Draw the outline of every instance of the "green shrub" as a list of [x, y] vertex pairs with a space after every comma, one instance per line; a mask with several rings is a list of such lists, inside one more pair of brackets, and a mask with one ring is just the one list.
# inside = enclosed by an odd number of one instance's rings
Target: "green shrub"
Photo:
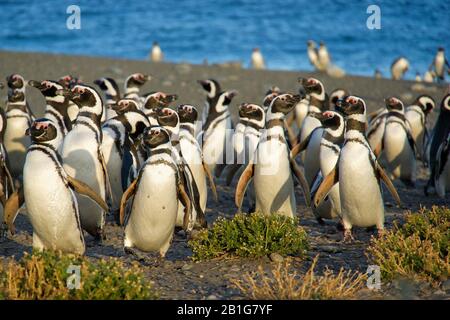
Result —
[[[11, 259], [0, 265], [0, 298], [7, 299], [86, 299], [91, 300], [114, 299], [151, 299], [157, 297], [148, 281], [145, 280], [142, 270], [135, 264], [129, 267], [119, 260], [111, 258], [92, 262], [85, 257], [63, 254], [56, 252], [46, 251], [44, 252], [35, 252], [31, 255], [27, 254], [19, 261]], [[80, 289], [68, 289], [67, 280], [70, 275], [67, 270], [70, 265], [80, 266]]]
[[405, 218], [405, 223], [400, 226], [395, 222], [393, 230], [386, 232], [385, 236], [381, 238], [372, 240], [367, 252], [369, 260], [374, 264], [379, 265], [384, 278], [389, 280], [398, 276], [435, 282], [444, 280], [448, 278], [450, 273], [449, 251], [450, 243], [450, 208], [442, 207], [433, 206], [430, 211], [423, 208], [417, 213], [408, 213]]
[[244, 257], [258, 257], [265, 256], [274, 252], [284, 255], [290, 254], [305, 255], [307, 248], [306, 232], [298, 225], [298, 220], [284, 216], [275, 214], [268, 216], [258, 213], [252, 214], [238, 214], [232, 219], [219, 218], [210, 229], [203, 230], [193, 239], [189, 241], [189, 246], [193, 249], [193, 260], [201, 260], [213, 258], [228, 254]]

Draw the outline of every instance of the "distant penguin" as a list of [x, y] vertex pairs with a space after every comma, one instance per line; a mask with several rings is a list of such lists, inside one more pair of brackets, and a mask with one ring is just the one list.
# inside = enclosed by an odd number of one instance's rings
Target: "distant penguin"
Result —
[[[0, 110], [0, 199], [1, 203], [0, 210], [0, 226], [4, 219], [3, 213], [6, 201], [9, 197], [11, 193], [15, 191], [13, 178], [10, 172], [8, 155], [4, 146], [3, 142], [6, 129], [7, 125], [7, 120], [5, 112], [2, 107]], [[0, 233], [0, 239], [2, 236]]]
[[[63, 167], [67, 173], [82, 181], [98, 193], [103, 200], [107, 199], [109, 187], [106, 165], [101, 149], [102, 137], [101, 122], [101, 118], [103, 110], [103, 102], [98, 92], [93, 88], [86, 85], [82, 85], [78, 84], [71, 89], [65, 91], [66, 96], [79, 106], [79, 113], [71, 131], [65, 136], [61, 150], [61, 154], [63, 161]], [[82, 228], [98, 240], [104, 239], [105, 210], [100, 208], [87, 199], [81, 197], [77, 197], [79, 205]]]
[[307, 43], [307, 52], [310, 63], [313, 65], [316, 70], [322, 70], [319, 60], [318, 55], [318, 51], [316, 47], [318, 45], [312, 40], [308, 40]]
[[[169, 134], [164, 128], [154, 126], [145, 130], [142, 139], [143, 143], [149, 150], [150, 156], [143, 165], [138, 176], [130, 185], [123, 195], [120, 207], [120, 214], [121, 222], [125, 224], [124, 251], [130, 254], [139, 255], [134, 248], [148, 252], [157, 252], [163, 258], [170, 246], [173, 236], [180, 201], [186, 210], [184, 214], [186, 228], [190, 215], [191, 205], [186, 190], [187, 186], [183, 185], [177, 165], [177, 161], [173, 158], [172, 147]], [[127, 201], [132, 198], [130, 213], [125, 216], [125, 210]]]
[[296, 212], [296, 202], [294, 188], [294, 182], [292, 174], [296, 176], [302, 186], [306, 203], [309, 204], [309, 187], [301, 171], [298, 167], [295, 161], [290, 161], [289, 155], [289, 151], [284, 133], [284, 124], [283, 119], [287, 113], [291, 112], [301, 97], [290, 94], [281, 94], [273, 99], [267, 113], [265, 131], [261, 138], [254, 155], [240, 177], [236, 189], [235, 202], [240, 212], [243, 200], [247, 188], [252, 178], [255, 192], [256, 206], [255, 210], [266, 215], [278, 214], [290, 217], [294, 217]]
[[425, 146], [429, 138], [429, 135], [427, 125], [427, 121], [428, 115], [432, 112], [435, 107], [435, 103], [434, 99], [430, 96], [426, 95], [420, 95], [412, 104], [406, 108], [405, 117], [408, 123], [411, 130], [411, 134], [415, 142], [417, 149], [417, 154], [422, 160], [424, 156]]
[[58, 130], [58, 134], [53, 143], [58, 149], [67, 133], [72, 129], [72, 123], [68, 114], [69, 100], [61, 93], [64, 88], [63, 85], [55, 81], [48, 80], [40, 81], [31, 80], [27, 83], [33, 87], [38, 88], [44, 97], [46, 102], [45, 113], [45, 118], [48, 119], [54, 123], [55, 127]]
[[395, 97], [391, 97], [386, 100], [386, 107], [388, 111], [382, 143], [382, 151], [386, 161], [388, 170], [392, 176], [391, 180], [399, 178], [407, 187], [415, 187], [416, 177], [416, 149], [415, 144], [405, 117], [403, 102]]
[[142, 104], [144, 99], [140, 96], [140, 88], [148, 81], [152, 79], [152, 77], [151, 76], [140, 73], [134, 73], [127, 77], [124, 84], [124, 93], [123, 98], [129, 99], [133, 99], [134, 100], [140, 104]]
[[[66, 89], [71, 89], [77, 84], [81, 84], [81, 80], [76, 77], [72, 75], [66, 75], [59, 78], [58, 82]], [[76, 104], [69, 100], [68, 105], [68, 110], [67, 112], [69, 116], [71, 122], [75, 121], [78, 114], [78, 107]]]
[[392, 79], [395, 80], [401, 80], [406, 72], [408, 71], [409, 67], [409, 61], [404, 57], [398, 57], [391, 65], [391, 71]]
[[25, 132], [32, 123], [33, 117], [28, 108], [26, 99], [25, 90], [26, 83], [23, 77], [17, 74], [13, 74], [7, 77], [8, 91], [8, 99], [5, 110], [8, 124], [6, 128], [4, 139], [4, 145], [8, 153], [10, 164], [11, 173], [16, 180], [21, 178], [26, 155], [26, 151], [31, 142], [29, 137], [25, 136]]
[[321, 71], [325, 71], [329, 68], [331, 61], [330, 54], [329, 56], [328, 50], [324, 42], [322, 40], [319, 45], [318, 54], [318, 60], [320, 65], [320, 69]]
[[443, 141], [439, 147], [437, 152], [436, 163], [435, 176], [434, 176], [436, 192], [441, 198], [445, 199], [446, 193], [448, 191], [450, 191], [450, 133], [449, 133], [446, 140]]
[[380, 79], [382, 78], [382, 74], [380, 70], [378, 69], [376, 69], [374, 75], [375, 79]]
[[433, 69], [434, 67], [435, 74], [439, 82], [443, 81], [445, 77], [446, 70], [450, 71], [450, 65], [448, 61], [445, 56], [444, 48], [440, 47], [437, 52], [432, 64]]
[[202, 150], [205, 163], [209, 166], [209, 170], [214, 173], [216, 177], [219, 177], [227, 162], [226, 147], [231, 145], [230, 141], [232, 136], [233, 125], [229, 109], [232, 99], [237, 95], [237, 91], [233, 90], [229, 91], [221, 91], [220, 86], [217, 81], [211, 79], [198, 81], [207, 93], [207, 99], [208, 113], [202, 128], [203, 133], [202, 136]]
[[430, 141], [428, 153], [429, 165], [431, 172], [429, 180], [424, 190], [427, 196], [430, 188], [435, 186], [435, 180], [437, 168], [438, 155], [438, 151], [440, 147], [448, 137], [450, 130], [450, 94], [447, 94], [442, 100], [440, 108], [440, 112], [435, 124]]
[[419, 72], [416, 72], [415, 81], [418, 82], [422, 82], [422, 80], [421, 76]]
[[150, 60], [153, 62], [162, 62], [164, 58], [163, 52], [162, 51], [160, 47], [158, 42], [154, 41], [156, 42], [153, 42], [150, 56]]
[[62, 160], [56, 149], [57, 137], [59, 133], [53, 121], [42, 118], [36, 120], [27, 132], [32, 138], [33, 143], [28, 150], [24, 170], [23, 187], [11, 196], [6, 205], [7, 223], [12, 233], [14, 229], [13, 223], [18, 210], [24, 200], [27, 208], [27, 215], [33, 227], [33, 248], [39, 250], [49, 249], [54, 250], [60, 250], [67, 253], [83, 254], [85, 250], [83, 232], [81, 228], [78, 205], [74, 191], [90, 197], [89, 201], [95, 200], [97, 206], [108, 208], [102, 198], [84, 183], [67, 174], [62, 165]]
[[114, 109], [114, 107], [120, 99], [120, 91], [118, 86], [115, 80], [111, 78], [101, 78], [94, 81], [94, 83], [105, 93], [106, 100], [104, 104], [104, 108], [102, 118], [102, 123], [118, 115]]
[[387, 175], [378, 163], [365, 137], [366, 109], [365, 102], [360, 98], [353, 95], [338, 101], [338, 106], [343, 112], [346, 118], [345, 140], [337, 164], [323, 180], [313, 199], [313, 207], [317, 208], [322, 202], [335, 184], [339, 182], [339, 188], [342, 218], [344, 229], [344, 241], [353, 240], [351, 230], [353, 226], [364, 227], [376, 226], [379, 233], [383, 233], [384, 227], [384, 205], [380, 180], [381, 178], [399, 204], [400, 199], [395, 188]]
[[262, 54], [259, 48], [254, 48], [252, 52], [251, 59], [251, 67], [254, 69], [264, 69], [266, 68], [264, 59]]
[[423, 77], [424, 82], [428, 83], [432, 83], [435, 77], [435, 75], [434, 71], [430, 70], [427, 70], [424, 75], [424, 79]]

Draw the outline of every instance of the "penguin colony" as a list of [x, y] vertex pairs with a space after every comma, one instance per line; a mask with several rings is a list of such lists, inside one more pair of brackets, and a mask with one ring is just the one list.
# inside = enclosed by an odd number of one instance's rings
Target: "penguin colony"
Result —
[[[211, 79], [197, 81], [207, 96], [201, 117], [196, 106], [186, 104], [170, 107], [179, 96], [162, 92], [141, 93], [140, 88], [153, 77], [136, 72], [126, 78], [123, 93], [113, 78], [98, 78], [93, 86], [82, 82], [74, 76], [66, 75], [57, 80], [25, 80], [21, 75], [13, 74], [6, 78], [8, 100], [4, 110], [0, 108], [0, 183], [2, 235], [15, 232], [14, 221], [22, 207], [33, 227], [33, 247], [38, 250], [49, 249], [79, 254], [85, 253], [85, 237], [88, 233], [99, 243], [105, 238], [104, 227], [108, 217], [124, 228], [124, 252], [140, 257], [142, 252], [152, 252], [163, 258], [169, 248], [175, 231], [183, 228], [188, 236], [194, 229], [207, 227], [205, 216], [208, 196], [218, 197], [214, 180], [222, 176], [227, 185], [235, 184], [235, 202], [238, 210], [258, 211], [267, 215], [279, 214], [291, 217], [296, 216], [297, 201], [305, 201], [321, 225], [326, 218], [338, 220], [344, 232], [344, 241], [352, 241], [352, 227], [376, 227], [379, 234], [383, 234], [385, 213], [382, 183], [400, 206], [400, 198], [392, 182], [397, 179], [410, 188], [415, 188], [418, 160], [430, 169], [431, 176], [424, 191], [426, 195], [433, 192], [444, 198], [450, 190], [450, 93], [440, 101], [438, 119], [431, 131], [428, 115], [438, 106], [431, 96], [419, 95], [412, 105], [407, 106], [397, 97], [386, 97], [381, 108], [368, 115], [365, 100], [341, 88], [328, 93], [320, 80], [315, 78], [299, 78], [300, 93], [287, 93], [274, 86], [262, 97], [261, 103], [243, 103], [238, 107], [239, 121], [235, 124], [231, 121], [230, 106], [238, 91], [223, 89], [217, 80]], [[27, 102], [27, 90], [38, 90], [45, 97], [45, 116], [37, 119]], [[296, 188], [302, 190], [303, 198], [296, 197]]]

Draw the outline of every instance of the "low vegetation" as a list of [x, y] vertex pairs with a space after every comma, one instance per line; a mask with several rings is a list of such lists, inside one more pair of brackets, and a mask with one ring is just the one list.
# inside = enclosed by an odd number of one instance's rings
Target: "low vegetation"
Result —
[[[11, 259], [0, 265], [0, 299], [86, 299], [90, 300], [109, 299], [151, 299], [157, 297], [149, 282], [145, 280], [143, 273], [137, 265], [125, 266], [123, 262], [113, 258], [91, 262], [88, 258], [52, 252], [36, 252], [31, 255], [27, 254], [19, 261]], [[80, 284], [79, 289], [73, 288], [77, 284], [67, 267], [72, 266], [80, 266]], [[73, 285], [69, 290], [68, 282]]]
[[260, 265], [256, 273], [247, 273], [240, 279], [232, 279], [231, 281], [233, 286], [240, 290], [245, 298], [257, 300], [288, 300], [311, 299], [349, 299], [354, 298], [358, 291], [365, 287], [366, 275], [356, 272], [341, 270], [336, 274], [327, 268], [322, 275], [317, 275], [314, 270], [318, 260], [318, 256], [316, 256], [311, 266], [304, 275], [299, 275], [287, 260], [278, 264], [271, 269], [269, 273], [265, 272]]
[[430, 210], [423, 208], [417, 213], [408, 213], [405, 218], [405, 223], [401, 226], [396, 223], [393, 229], [386, 232], [385, 236], [378, 239], [373, 239], [367, 251], [368, 257], [372, 264], [379, 265], [381, 270], [383, 279], [389, 280], [398, 277], [429, 281], [436, 284], [449, 278], [450, 272], [449, 250], [450, 248], [450, 208], [433, 206]]
[[298, 220], [284, 216], [275, 214], [268, 216], [258, 213], [251, 214], [238, 214], [232, 219], [219, 218], [211, 228], [200, 231], [198, 235], [189, 242], [189, 246], [193, 249], [193, 260], [202, 260], [214, 258], [226, 255], [233, 255], [243, 257], [260, 257], [275, 253], [283, 255], [292, 255], [303, 256], [306, 252], [308, 246], [307, 242], [306, 233], [302, 228], [298, 226]]

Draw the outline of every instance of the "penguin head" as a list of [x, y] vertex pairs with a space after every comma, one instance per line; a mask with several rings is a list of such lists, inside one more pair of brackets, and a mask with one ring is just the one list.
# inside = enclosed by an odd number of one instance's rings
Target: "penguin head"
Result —
[[10, 89], [23, 89], [25, 85], [25, 81], [23, 77], [21, 75], [17, 74], [12, 74], [7, 77], [6, 78], [7, 84]]
[[152, 79], [153, 78], [149, 75], [147, 75], [140, 73], [134, 73], [127, 78], [125, 82], [125, 87], [128, 88], [138, 88], [142, 86], [148, 81]]
[[274, 86], [267, 91], [265, 96], [263, 100], [263, 105], [266, 110], [270, 105], [273, 99], [281, 93], [281, 91], [278, 87]]
[[169, 106], [169, 104], [177, 100], [178, 96], [175, 94], [167, 94], [163, 92], [152, 92], [147, 95], [145, 100], [144, 103], [144, 108], [149, 110], [156, 109], [161, 109]]
[[450, 93], [443, 98], [443, 99], [441, 103], [441, 111], [446, 112], [450, 112]]
[[69, 89], [58, 90], [57, 93], [63, 95], [68, 98], [72, 101], [80, 108], [87, 107], [92, 109], [95, 114], [102, 115], [102, 100], [98, 92], [92, 87], [82, 84], [76, 84], [72, 89], [68, 90]]
[[162, 127], [158, 126], [150, 126], [152, 127], [147, 127], [142, 134], [142, 141], [144, 145], [148, 148], [152, 149], [157, 147], [161, 145], [170, 143], [170, 136], [168, 131]]
[[13, 103], [25, 102], [25, 96], [24, 92], [18, 89], [14, 89], [14, 90], [8, 92], [8, 102]]
[[364, 100], [356, 96], [350, 96], [352, 95], [344, 97], [336, 102], [336, 106], [340, 112], [341, 111], [345, 116], [358, 115], [365, 115], [366, 111], [366, 106]]
[[60, 96], [60, 94], [64, 88], [61, 84], [55, 81], [47, 80], [42, 81], [28, 80], [28, 85], [38, 89], [44, 96], [45, 97], [55, 97]]
[[139, 110], [138, 106], [136, 101], [132, 99], [122, 99], [118, 101], [117, 104], [112, 105], [112, 109], [118, 114], [122, 114], [129, 111], [135, 111]]
[[312, 113], [311, 115], [321, 121], [323, 127], [325, 128], [329, 128], [333, 130], [337, 130], [338, 129], [342, 126], [344, 122], [344, 118], [343, 117], [339, 112], [333, 111], [326, 111], [322, 113]]
[[105, 78], [95, 79], [93, 83], [97, 85], [102, 91], [110, 95], [114, 96], [118, 96], [120, 91], [118, 86], [115, 80], [111, 78], [103, 77]]
[[420, 106], [423, 111], [425, 114], [429, 114], [435, 107], [435, 102], [433, 98], [431, 96], [427, 95], [421, 95], [415, 100], [414, 104]]
[[344, 89], [339, 88], [337, 89], [336, 89], [330, 94], [329, 99], [330, 104], [330, 108], [334, 108], [336, 104], [336, 102], [344, 97], [349, 95], [348, 91]]
[[314, 48], [316, 47], [316, 43], [312, 40], [308, 40], [307, 43], [307, 47], [310, 48]]
[[285, 93], [277, 96], [273, 99], [270, 106], [271, 110], [271, 113], [280, 113], [285, 114], [289, 113], [302, 98], [300, 95], [294, 95], [289, 93]]
[[388, 111], [392, 111], [402, 113], [404, 112], [404, 106], [403, 102], [399, 99], [395, 97], [390, 97], [386, 99], [385, 98], [386, 109], [387, 107]]
[[41, 118], [35, 120], [30, 127], [26, 130], [25, 134], [31, 137], [32, 142], [37, 143], [41, 143], [53, 140], [57, 137], [58, 132], [55, 126], [51, 120], [45, 118]]
[[62, 85], [64, 88], [68, 88], [70, 89], [77, 84], [81, 84], [81, 82], [79, 78], [72, 75], [66, 75], [59, 78], [58, 83]]
[[322, 82], [315, 78], [309, 77], [311, 78], [299, 78], [298, 80], [300, 84], [304, 87], [306, 94], [308, 94], [317, 98], [321, 100], [325, 100], [325, 90], [323, 85]]
[[220, 93], [221, 93], [221, 88], [219, 82], [214, 79], [208, 79], [206, 80], [199, 80], [197, 81], [207, 93], [207, 96], [211, 98], [215, 97], [216, 96]]
[[198, 117], [198, 112], [196, 108], [194, 106], [185, 104], [183, 105], [178, 106], [177, 110], [180, 121], [180, 123], [190, 123], [194, 124], [197, 121]]
[[254, 104], [248, 103], [244, 103], [239, 107], [240, 111], [240, 115], [242, 112], [242, 117], [244, 117], [250, 119], [254, 119], [258, 121], [262, 121], [264, 118], [265, 114], [264, 110], [261, 106]]
[[179, 123], [179, 117], [176, 111], [173, 110], [169, 108], [166, 107], [158, 111], [157, 119], [160, 126], [166, 127], [170, 127], [175, 128]]
[[229, 90], [231, 91], [226, 91], [221, 94], [221, 97], [223, 97], [222, 105], [225, 106], [229, 106], [231, 103], [233, 98], [238, 95], [238, 92], [235, 90]]

